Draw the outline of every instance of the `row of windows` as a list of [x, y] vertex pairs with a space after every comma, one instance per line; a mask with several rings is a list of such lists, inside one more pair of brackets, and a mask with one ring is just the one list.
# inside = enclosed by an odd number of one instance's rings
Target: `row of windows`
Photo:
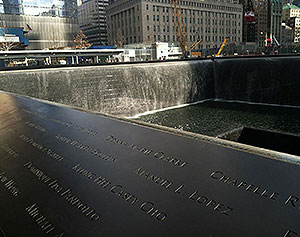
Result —
[[[161, 40], [169, 42], [170, 40], [171, 38], [172, 40], [173, 42], [177, 42], [178, 40], [176, 36], [174, 35], [171, 37], [168, 35], [154, 35], [153, 37], [155, 42], [156, 40], [160, 41]], [[201, 37], [201, 40], [204, 42], [212, 42], [210, 41], [217, 42], [223, 42], [225, 36], [215, 36], [209, 37], [211, 36], [204, 36], [206, 37]], [[190, 36], [189, 39], [191, 42], [195, 42], [200, 39], [199, 38], [195, 36]], [[231, 37], [230, 41], [233, 42], [241, 41], [240, 40], [241, 38], [239, 37]], [[149, 34], [147, 37], [148, 41], [151, 41], [151, 37]]]
[[[219, 35], [199, 35], [199, 32], [194, 32], [194, 34], [191, 34], [188, 36], [190, 39], [195, 41], [196, 39], [200, 38], [205, 41], [209, 41], [212, 40], [216, 41], [219, 39], [220, 41], [224, 39], [225, 36], [229, 36], [227, 35], [230, 34], [230, 31], [224, 31], [224, 29], [223, 29], [219, 31]], [[122, 30], [122, 34], [126, 36], [128, 36], [128, 30], [126, 27], [125, 31], [123, 28]], [[156, 31], [159, 35], [164, 34], [165, 33], [160, 33], [160, 29], [158, 28], [154, 29], [154, 35]], [[235, 33], [234, 35], [231, 35], [231, 38], [234, 40], [241, 37], [237, 37]], [[167, 33], [166, 36], [169, 37], [169, 35], [173, 35], [173, 39], [176, 35], [175, 33], [171, 34]], [[116, 33], [114, 32], [112, 32], [113, 39], [115, 36], [116, 38]], [[132, 32], [131, 28], [129, 28], [130, 35]], [[241, 33], [239, 30], [239, 34]], [[233, 31], [232, 33], [234, 33]], [[236, 31], [235, 32], [236, 34]], [[134, 33], [135, 35], [135, 32]]]
[[[206, 37], [202, 38], [203, 42], [208, 42], [212, 43], [213, 40], [213, 45], [206, 45], [200, 44], [199, 47], [201, 49], [205, 48], [210, 48], [211, 46], [216, 48], [220, 46], [219, 44], [224, 40], [225, 36], [213, 37], [212, 38], [208, 36]], [[153, 37], [149, 35], [147, 37], [148, 42], [154, 41], [158, 41], [171, 42], [169, 41], [177, 42], [177, 38], [174, 34], [171, 38], [169, 35], [153, 35]], [[141, 37], [139, 36], [134, 36], [132, 37], [127, 37], [125, 38], [126, 44], [133, 43], [137, 43], [141, 42]], [[238, 37], [231, 37], [230, 41], [233, 42], [240, 42], [242, 38]], [[196, 42], [194, 41], [199, 40], [195, 37], [192, 37], [191, 35], [190, 40], [192, 42]]]
[[[136, 27], [122, 28], [121, 31], [123, 35], [132, 34], [132, 33], [135, 34], [136, 32], [140, 32], [141, 30], [139, 25], [136, 29]], [[113, 27], [112, 26], [111, 30], [113, 33], [113, 35], [116, 30], [114, 27]], [[119, 27], [118, 29], [120, 29]]]
[[[211, 33], [216, 34], [220, 33], [235, 34], [239, 33], [240, 35], [241, 31], [240, 29], [232, 28], [226, 28], [222, 27], [222, 28], [213, 27], [211, 28], [210, 26], [206, 27], [198, 27], [192, 26], [194, 27], [185, 27], [185, 32], [196, 33], [194, 32], [210, 34]], [[176, 32], [178, 31], [178, 27], [173, 25], [172, 28], [170, 26], [162, 25], [153, 25], [153, 31], [156, 32], [168, 32], [173, 31], [171, 32]], [[127, 35], [129, 28], [129, 33], [136, 32], [140, 32], [141, 30], [140, 26], [132, 26], [134, 27], [128, 27], [122, 28], [122, 32], [125, 29]], [[112, 31], [116, 30], [116, 29], [121, 27], [120, 23], [116, 25], [112, 24], [111, 27]], [[147, 31], [150, 31], [150, 27], [151, 26], [147, 25]]]
[[[222, 10], [238, 12], [242, 9], [236, 7], [232, 7], [219, 5], [215, 4], [217, 5], [211, 4], [198, 2], [186, 1], [180, 1], [180, 5], [183, 6], [195, 7], [202, 8], [213, 9], [218, 10]], [[147, 3], [147, 1], [152, 2], [165, 3], [170, 4], [170, 0], [146, 0]]]
[[[189, 30], [190, 33], [213, 33], [217, 34], [218, 33], [237, 34], [238, 31], [238, 35], [239, 34], [242, 32], [239, 30], [237, 31], [237, 29], [223, 28], [216, 28], [204, 27], [206, 28], [200, 27], [190, 27]], [[161, 29], [160, 25], [153, 25], [153, 31], [156, 32], [156, 31], [160, 33]], [[170, 32], [170, 27], [168, 26], [163, 26], [162, 28], [162, 32]], [[178, 27], [176, 27], [176, 31], [175, 30], [175, 26], [172, 27], [172, 32], [179, 32], [178, 31]], [[150, 27], [148, 24], [147, 29], [147, 31], [150, 31]], [[186, 26], [185, 28], [185, 32], [188, 32], [188, 28]]]
[[112, 12], [115, 10], [118, 10], [123, 9], [127, 7], [132, 6], [132, 4], [139, 2], [141, 0], [128, 0], [126, 1], [121, 3], [121, 1], [117, 1], [114, 3], [108, 6], [107, 11], [107, 13]]
[[[213, 24], [225, 26], [240, 26], [242, 22], [238, 22], [234, 20], [227, 20], [221, 19], [223, 20], [211, 19], [195, 18], [191, 18], [183, 17], [184, 23], [197, 24], [203, 24], [205, 21], [205, 24]], [[131, 23], [135, 24], [136, 20], [138, 23], [140, 20], [139, 16], [131, 15], [129, 15], [129, 10], [126, 11], [122, 13], [124, 13], [125, 14], [121, 14], [121, 13], [111, 16], [111, 19], [112, 23], [117, 22], [118, 25], [124, 21], [126, 25], [127, 23], [131, 24]], [[153, 21], [158, 21], [162, 20], [162, 22], [169, 22], [169, 16], [153, 15], [152, 18]], [[150, 20], [150, 16], [146, 14], [146, 20], [148, 21]], [[172, 22], [174, 22], [174, 16], [172, 16]], [[127, 18], [128, 20], [130, 22], [127, 22]]]
[[[242, 10], [241, 8], [225, 6], [209, 4], [196, 2], [186, 1], [180, 1], [180, 5], [184, 8], [184, 6], [194, 7], [210, 9], [226, 11], [237, 12], [241, 12]], [[107, 10], [108, 13], [116, 11], [121, 10], [127, 7], [131, 7], [134, 3], [138, 3], [142, 0], [127, 0], [129, 1], [120, 2], [122, 1], [117, 1], [109, 6]], [[170, 0], [145, 0], [149, 2], [154, 2], [170, 4]], [[156, 6], [158, 12], [159, 8], [162, 8], [163, 12], [165, 11], [168, 12], [170, 8], [166, 7]], [[197, 11], [199, 15], [199, 10], [194, 10], [194, 13], [193, 12], [193, 10], [185, 9], [182, 10], [185, 11], [192, 11], [192, 15], [193, 13], [194, 15]], [[146, 4], [147, 11], [149, 8], [149, 4]], [[139, 11], [139, 5], [137, 5], [137, 11]], [[240, 14], [239, 17], [241, 17]]]
[[[233, 18], [237, 19], [237, 17], [241, 18], [241, 15], [239, 14], [230, 13], [216, 12], [207, 11], [199, 10], [185, 9], [181, 9], [181, 14], [197, 15], [201, 16], [212, 17], [220, 17], [225, 18], [223, 17]], [[155, 13], [155, 11], [159, 12], [160, 10], [161, 9], [163, 13], [168, 13], [169, 11], [169, 7], [165, 7], [153, 5], [153, 8], [152, 8]], [[149, 6], [150, 5], [146, 4], [146, 10], [149, 10]], [[173, 8], [171, 8], [172, 13], [173, 12]]]
[[[214, 24], [219, 25], [217, 24], [224, 26], [224, 25], [229, 26], [240, 26], [242, 22], [238, 22], [238, 25], [236, 21], [224, 20], [210, 19], [206, 19], [203, 21], [204, 19], [202, 18], [189, 18], [185, 17], [184, 16], [183, 21], [186, 25], [189, 21], [190, 24], [202, 24], [205, 22], [205, 24], [211, 24], [211, 22], [214, 26]], [[159, 23], [161, 18], [163, 23], [164, 22], [169, 22], [169, 16], [162, 16], [162, 18], [160, 16], [161, 15], [153, 15], [153, 21], [158, 21]], [[147, 21], [151, 20], [150, 19], [149, 15], [146, 16]], [[172, 16], [172, 22], [174, 22], [174, 16]]]
[[[185, 22], [185, 23], [190, 22], [190, 24], [203, 24], [203, 20], [205, 20], [205, 24], [210, 24], [212, 20], [212, 24], [217, 24], [224, 25], [225, 21], [225, 25], [230, 26], [237, 26], [237, 22], [235, 20], [229, 21], [231, 20], [226, 20], [224, 21], [224, 18], [231, 18], [235, 19], [236, 18], [237, 14], [232, 14], [220, 13], [223, 18], [223, 19], [216, 20], [218, 19], [209, 19], [197, 18], [193, 17], [187, 18], [185, 15], [183, 18]], [[139, 21], [139, 17], [138, 15], [135, 19], [134, 8], [130, 8], [132, 9], [127, 9], [127, 10], [117, 14], [115, 14], [111, 16], [111, 20], [112, 22], [125, 20], [126, 22], [128, 17], [129, 19], [129, 23], [131, 23], [131, 18], [133, 18], [133, 22], [134, 24], [136, 20]], [[164, 22], [169, 22], [169, 15], [153, 15], [152, 17], [153, 21], [158, 21], [162, 20]], [[149, 21], [150, 20], [150, 16], [148, 14], [145, 18]], [[172, 16], [172, 21], [174, 21], [174, 16]], [[239, 27], [240, 26], [240, 22], [238, 22]], [[235, 17], [231, 17], [234, 16], [236, 16]]]

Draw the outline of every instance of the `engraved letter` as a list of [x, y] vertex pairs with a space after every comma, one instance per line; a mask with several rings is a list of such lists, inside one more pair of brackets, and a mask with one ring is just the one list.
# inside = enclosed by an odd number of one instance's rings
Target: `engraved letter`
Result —
[[283, 237], [293, 237], [297, 236], [297, 233], [293, 231], [289, 230], [287, 230], [287, 231]]
[[175, 193], [181, 194], [179, 193], [181, 193], [180, 190], [185, 186], [183, 185], [179, 186], [175, 191]]
[[222, 177], [223, 173], [220, 171], [216, 171], [214, 172], [210, 175], [213, 179], [217, 179], [218, 180]]
[[273, 200], [275, 200], [278, 196], [280, 194], [275, 192], [271, 194], [270, 199]]
[[[148, 213], [150, 211], [153, 209], [154, 204], [150, 202], [146, 202], [142, 204], [141, 207], [142, 210]], [[148, 209], [147, 206], [147, 205], [150, 205]]]
[[295, 203], [299, 200], [298, 198], [294, 196], [290, 196], [285, 203], [286, 205], [290, 203], [293, 207], [296, 207]]
[[114, 193], [116, 193], [115, 189], [118, 187], [121, 189], [122, 189], [122, 186], [120, 185], [115, 185], [117, 186], [114, 186], [111, 188], [111, 192]]

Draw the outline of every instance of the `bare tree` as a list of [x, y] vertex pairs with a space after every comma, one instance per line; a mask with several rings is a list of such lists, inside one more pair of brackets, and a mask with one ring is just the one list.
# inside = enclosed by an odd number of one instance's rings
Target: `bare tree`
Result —
[[84, 33], [80, 30], [76, 35], [74, 38], [75, 47], [74, 45], [73, 48], [75, 49], [86, 49], [92, 46], [92, 44], [88, 42], [87, 37]]
[[0, 42], [0, 51], [8, 51], [15, 48], [19, 47], [21, 44], [20, 42]]
[[113, 41], [114, 45], [116, 45], [116, 47], [120, 48], [124, 46], [125, 40], [124, 34], [123, 36], [121, 29], [120, 31], [120, 28], [117, 29], [116, 39]]
[[[0, 51], [8, 51], [15, 48], [19, 47], [21, 44], [20, 42], [8, 41], [3, 41], [5, 42], [0, 42]], [[3, 29], [3, 31], [4, 37], [7, 33], [7, 30], [5, 29]]]

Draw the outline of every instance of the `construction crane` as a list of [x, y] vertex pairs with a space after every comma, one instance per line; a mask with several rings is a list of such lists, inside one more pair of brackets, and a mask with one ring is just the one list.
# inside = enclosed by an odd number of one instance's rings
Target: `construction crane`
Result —
[[198, 41], [194, 42], [189, 48], [190, 51], [197, 47], [202, 41], [202, 39], [198, 39]]
[[186, 32], [185, 28], [186, 28], [183, 15], [183, 12], [180, 5], [180, 0], [171, 0], [171, 6], [173, 9], [173, 17], [176, 30], [176, 33], [180, 48], [181, 48], [183, 57], [186, 58], [190, 55], [192, 50], [203, 41], [200, 39], [199, 39], [194, 43], [190, 46], [187, 45], [189, 45], [189, 41], [188, 41]]
[[221, 46], [220, 47], [220, 48], [217, 54], [216, 54], [212, 56], [219, 57], [220, 56], [226, 43], [229, 39], [229, 37], [225, 37], [225, 38]]

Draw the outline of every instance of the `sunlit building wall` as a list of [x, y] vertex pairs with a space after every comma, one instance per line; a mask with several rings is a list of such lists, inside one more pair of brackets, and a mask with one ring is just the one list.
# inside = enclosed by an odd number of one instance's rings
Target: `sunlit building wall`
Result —
[[[125, 44], [140, 43], [150, 43], [159, 41], [178, 44], [178, 40], [176, 34], [176, 25], [174, 21], [173, 9], [169, 0], [119, 0], [108, 6], [107, 11], [108, 34], [109, 44], [112, 44], [121, 35], [117, 33], [120, 32], [124, 38]], [[210, 48], [216, 48], [220, 46], [226, 37], [229, 37], [229, 44], [239, 44], [242, 40], [242, 16], [243, 10], [242, 5], [238, 4], [238, 1], [230, 0], [206, 0], [202, 1], [192, 0], [181, 1], [182, 14], [188, 41], [192, 44], [200, 38], [204, 41], [196, 47], [197, 49]]]
[[74, 44], [73, 41], [75, 35], [78, 31], [77, 6], [77, 0], [0, 0], [0, 27], [17, 28], [24, 28], [25, 31], [28, 31], [27, 37], [29, 38], [29, 45], [26, 49], [36, 49], [55, 48], [70, 47]]

